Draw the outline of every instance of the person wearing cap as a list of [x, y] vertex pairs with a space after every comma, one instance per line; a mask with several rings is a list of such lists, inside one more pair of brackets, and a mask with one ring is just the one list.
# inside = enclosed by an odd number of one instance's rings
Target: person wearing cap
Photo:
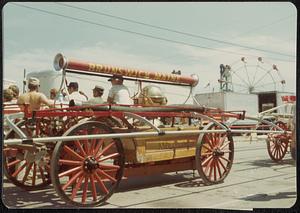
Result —
[[123, 84], [123, 77], [120, 75], [113, 75], [111, 79], [107, 80], [110, 81], [111, 81], [112, 86], [109, 92], [107, 100], [108, 103], [112, 103], [119, 104], [130, 105], [134, 103], [130, 97], [130, 94], [128, 88], [124, 85]]
[[13, 84], [14, 85], [11, 85], [7, 88], [10, 89], [13, 91], [13, 97], [12, 102], [16, 104], [17, 102], [17, 100], [19, 96], [19, 89], [17, 85]]
[[43, 104], [48, 106], [49, 107], [53, 107], [53, 105], [51, 103], [43, 93], [38, 92], [39, 86], [40, 88], [40, 83], [39, 79], [32, 77], [28, 79], [28, 89], [29, 91], [19, 96], [18, 101], [17, 99], [17, 104], [20, 106], [21, 110], [24, 110], [24, 104], [28, 104], [29, 106], [29, 111], [32, 111], [39, 110]]
[[88, 100], [88, 98], [80, 92], [78, 91], [79, 87], [77, 82], [70, 82], [68, 86], [67, 85], [68, 89], [69, 97], [70, 106], [79, 105], [81, 105], [83, 101], [84, 102]]
[[51, 90], [50, 88], [50, 98], [51, 100], [55, 100], [57, 95], [57, 91], [56, 88], [52, 88]]
[[[3, 113], [4, 118], [6, 116], [5, 114], [15, 110], [20, 110], [16, 108], [15, 107], [13, 101], [12, 103], [14, 93], [13, 92], [11, 89], [8, 88], [3, 90]], [[4, 119], [2, 124], [3, 128], [4, 137], [8, 134], [11, 129], [8, 124], [6, 120], [7, 119]]]
[[102, 96], [104, 92], [104, 88], [101, 86], [96, 85], [93, 89], [93, 97], [95, 97], [91, 99], [86, 102], [83, 103], [83, 105], [93, 105], [102, 104], [104, 103], [104, 99], [103, 101]]
[[11, 104], [14, 96], [14, 92], [9, 88], [5, 89], [3, 91], [3, 103], [6, 104], [8, 103]]

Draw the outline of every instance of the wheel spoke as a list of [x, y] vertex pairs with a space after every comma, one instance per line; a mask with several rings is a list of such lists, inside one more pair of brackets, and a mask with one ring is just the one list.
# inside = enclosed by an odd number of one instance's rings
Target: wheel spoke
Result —
[[115, 144], [113, 143], [111, 143], [105, 147], [96, 157], [96, 159], [100, 157], [108, 150]]
[[222, 167], [224, 170], [225, 172], [227, 170], [222, 161], [220, 160], [222, 159], [217, 158], [219, 163]]
[[116, 165], [112, 165], [100, 164], [99, 162], [99, 165], [102, 170], [105, 169], [118, 169], [116, 170], [120, 169], [120, 166]]
[[82, 166], [78, 166], [78, 167], [73, 168], [59, 174], [58, 177], [61, 178], [61, 177], [69, 175], [73, 173], [74, 172], [76, 172], [82, 169]]
[[227, 159], [222, 156], [220, 156], [220, 158], [228, 162], [229, 164], [230, 162], [231, 161]]
[[8, 169], [9, 168], [21, 162], [22, 161], [18, 159], [16, 160], [11, 162], [7, 164]]
[[39, 168], [42, 180], [42, 182], [46, 182], [46, 181], [43, 169], [40, 165], [38, 168]]
[[99, 173], [97, 174], [101, 174], [106, 177], [114, 183], [118, 181], [117, 180], [109, 175], [105, 172], [99, 169], [95, 170]]
[[208, 157], [201, 163], [202, 165], [203, 166], [204, 166], [214, 157], [212, 155]]
[[82, 146], [78, 140], [74, 141], [75, 143], [75, 144], [80, 151], [82, 155], [82, 156], [86, 156], [87, 155]]
[[214, 164], [214, 158], [211, 162], [211, 165], [209, 166], [210, 170], [209, 171], [209, 176], [208, 174], [210, 180], [211, 178]]
[[206, 153], [201, 153], [201, 156], [205, 156], [210, 155], [208, 156], [212, 155], [212, 152], [204, 152]]
[[204, 135], [207, 139], [206, 143], [210, 145], [208, 146], [212, 147], [210, 148], [213, 149], [213, 142], [211, 133], [208, 133]]
[[99, 174], [95, 173], [94, 174], [99, 186], [105, 194], [108, 194], [109, 192], [101, 179], [98, 175]]
[[95, 151], [96, 139], [92, 139], [91, 142], [90, 151], [89, 155], [93, 155]]
[[222, 150], [223, 153], [231, 153], [233, 151], [229, 150]]
[[219, 163], [220, 165], [219, 160], [219, 158], [216, 158], [216, 163], [215, 161], [217, 169], [219, 174], [219, 178], [223, 177], [222, 176], [221, 169]]
[[82, 174], [78, 177], [79, 179], [72, 191], [71, 199], [74, 200], [75, 197], [78, 191], [81, 187], [84, 176]]
[[278, 148], [278, 158], [279, 160], [282, 156], [282, 153], [280, 145]]
[[60, 159], [59, 162], [59, 164], [69, 165], [74, 166], [82, 165], [82, 162], [81, 161], [77, 161], [62, 159]]
[[271, 155], [275, 157], [273, 158], [276, 158], [276, 154], [277, 150], [276, 147], [274, 147], [271, 153], [273, 154]]
[[94, 153], [92, 154], [96, 155], [99, 151], [99, 150], [102, 146], [104, 142], [104, 139], [101, 139], [97, 144], [95, 150], [94, 148]]
[[89, 177], [85, 176], [84, 184], [82, 198], [82, 203], [85, 203], [86, 202], [87, 194], [88, 182], [88, 178]]
[[[89, 151], [89, 146], [88, 148], [89, 141], [87, 139], [83, 139], [83, 145], [84, 143], [83, 148], [85, 150], [85, 154], [86, 152], [88, 155]], [[83, 129], [81, 130], [79, 135], [88, 135], [88, 129]]]
[[214, 181], [218, 180], [217, 179], [216, 174], [217, 176], [216, 165], [216, 159], [214, 159], [213, 168], [214, 172], [213, 170], [214, 176]]
[[83, 140], [83, 146], [86, 153], [89, 153], [89, 140], [85, 139], [87, 140]]
[[100, 162], [105, 161], [105, 160], [118, 157], [120, 154], [118, 153], [115, 153], [108, 155], [102, 158], [98, 157], [101, 158], [97, 161]]
[[27, 164], [25, 161], [24, 164], [15, 171], [12, 175], [12, 177], [16, 177], [26, 166]]
[[92, 192], [93, 200], [96, 201], [97, 200], [97, 196], [95, 182], [93, 174], [90, 176], [90, 177]]
[[275, 147], [275, 143], [274, 142], [270, 142], [270, 148], [273, 150]]
[[32, 182], [32, 186], [35, 186], [36, 176], [36, 163], [34, 163], [33, 166], [33, 173]]
[[276, 149], [275, 153], [275, 157], [278, 161], [278, 149]]
[[84, 158], [74, 151], [69, 147], [66, 145], [65, 144], [63, 148], [66, 153], [74, 157], [75, 158], [79, 159], [80, 160], [84, 160]]
[[81, 171], [79, 172], [74, 175], [73, 176], [70, 180], [69, 178], [69, 180], [62, 188], [62, 190], [66, 190], [67, 188], [68, 187], [75, 182], [78, 177], [83, 174], [83, 171]]
[[227, 141], [225, 144], [224, 142], [220, 148], [221, 150], [230, 144], [230, 141]]
[[219, 134], [220, 133], [214, 133], [214, 139], [215, 147], [217, 147], [219, 143], [218, 139], [219, 137], [218, 138]]
[[33, 163], [28, 164], [30, 165], [26, 164], [28, 165], [25, 171], [25, 174], [22, 181], [23, 184], [26, 180], [32, 167]]
[[203, 147], [209, 151], [212, 151], [212, 148], [211, 147], [207, 147], [206, 144], [203, 144], [202, 147]]
[[208, 169], [210, 168], [213, 161], [213, 156], [207, 165], [205, 169], [205, 173], [207, 173]]
[[281, 156], [282, 156], [284, 152], [284, 148], [281, 146], [279, 147]]

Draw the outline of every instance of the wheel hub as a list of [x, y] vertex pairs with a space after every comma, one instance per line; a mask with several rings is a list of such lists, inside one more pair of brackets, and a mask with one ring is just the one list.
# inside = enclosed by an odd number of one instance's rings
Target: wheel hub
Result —
[[273, 138], [274, 143], [278, 146], [281, 146], [281, 144], [286, 142], [287, 141], [285, 136], [277, 136]]
[[224, 155], [224, 151], [223, 151], [219, 148], [215, 148], [213, 151], [213, 156], [219, 157], [217, 156], [223, 156]]
[[84, 161], [84, 170], [90, 173], [97, 169], [98, 167], [99, 169], [99, 166], [97, 160], [92, 156], [87, 157]]

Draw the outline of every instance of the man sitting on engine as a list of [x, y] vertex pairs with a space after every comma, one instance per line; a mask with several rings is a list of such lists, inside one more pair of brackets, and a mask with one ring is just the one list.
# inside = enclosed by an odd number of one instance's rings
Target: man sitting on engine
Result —
[[110, 81], [111, 81], [112, 86], [109, 92], [107, 100], [108, 103], [122, 104], [127, 105], [131, 105], [133, 102], [131, 98], [130, 99], [130, 94], [128, 88], [124, 85], [123, 84], [123, 77], [120, 75], [113, 75], [111, 79], [107, 80]]
[[104, 90], [105, 89], [101, 86], [96, 85], [93, 90], [93, 97], [95, 98], [90, 99], [86, 102], [83, 102], [83, 105], [93, 105], [102, 104], [104, 103], [104, 99], [103, 101], [102, 97]]
[[54, 107], [53, 106], [51, 103], [43, 93], [38, 92], [39, 86], [40, 88], [40, 83], [39, 79], [32, 77], [28, 79], [28, 87], [29, 91], [19, 96], [17, 103], [22, 111], [24, 110], [24, 104], [29, 104], [29, 111], [32, 111], [39, 110], [42, 104], [44, 104], [50, 107]]
[[68, 104], [71, 106], [80, 105], [83, 103], [81, 102], [87, 101], [87, 97], [78, 91], [78, 89], [79, 87], [77, 82], [70, 82], [68, 86], [69, 99], [70, 103]]

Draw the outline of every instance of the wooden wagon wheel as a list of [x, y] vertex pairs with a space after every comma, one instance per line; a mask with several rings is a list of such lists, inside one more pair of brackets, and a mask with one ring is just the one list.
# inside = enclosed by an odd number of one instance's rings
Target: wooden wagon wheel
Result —
[[[8, 180], [12, 182], [15, 185], [26, 190], [31, 191], [38, 190], [46, 187], [51, 183], [50, 179], [49, 166], [49, 154], [47, 149], [37, 149], [31, 145], [11, 145], [13, 146], [4, 145], [3, 150], [3, 167], [4, 173]], [[18, 123], [18, 127], [27, 135], [31, 137], [32, 131], [26, 131], [27, 127], [26, 126], [26, 122], [24, 120]], [[14, 131], [10, 131], [5, 139], [20, 138]]]
[[[196, 167], [200, 176], [203, 180], [205, 184], [214, 184], [222, 182], [229, 173], [232, 166], [234, 155], [234, 145], [232, 137], [229, 133], [226, 132], [222, 133], [206, 133], [200, 134], [196, 147]], [[213, 130], [222, 129], [216, 123], [211, 122], [205, 126], [203, 130]]]
[[[124, 166], [124, 152], [120, 139], [115, 138], [113, 139], [76, 140], [67, 142], [58, 142], [54, 150], [51, 162], [51, 176], [54, 187], [60, 197], [67, 202], [74, 205], [88, 207], [101, 205], [110, 197], [118, 186], [123, 174]], [[76, 135], [104, 134], [113, 133], [113, 130], [109, 127], [99, 122], [89, 121], [88, 122], [80, 123], [69, 129], [63, 136]]]
[[[276, 162], [281, 161], [284, 157], [287, 151], [289, 142], [288, 136], [286, 134], [282, 134], [270, 133], [268, 135], [267, 142], [267, 147], [268, 153], [271, 159]], [[284, 122], [280, 121], [278, 121], [274, 124], [284, 130], [288, 130], [287, 126]], [[272, 127], [271, 130], [278, 130], [274, 127]]]
[[66, 131], [80, 122], [84, 119], [86, 119], [86, 117], [82, 117], [77, 116], [73, 117], [67, 117], [65, 121], [64, 120], [62, 128], [65, 133]]

